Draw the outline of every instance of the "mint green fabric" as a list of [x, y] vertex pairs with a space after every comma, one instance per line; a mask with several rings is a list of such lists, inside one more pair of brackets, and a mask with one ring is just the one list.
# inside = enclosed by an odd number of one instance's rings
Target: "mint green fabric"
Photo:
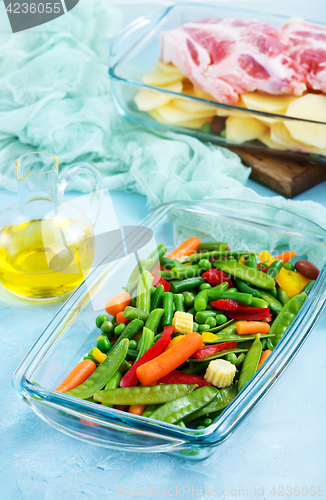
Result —
[[[177, 198], [201, 198], [214, 195], [220, 189], [240, 186], [246, 183], [250, 170], [244, 167], [237, 156], [227, 150], [202, 143], [194, 138], [169, 133], [163, 134], [129, 122], [118, 114], [112, 99], [108, 74], [109, 39], [121, 26], [121, 13], [107, 0], [80, 1], [71, 12], [41, 27], [15, 34], [3, 33], [4, 26], [0, 25], [0, 127], [0, 186], [12, 190], [16, 190], [14, 160], [24, 152], [42, 150], [55, 154], [59, 159], [61, 168], [74, 162], [82, 160], [91, 162], [100, 168], [106, 185], [109, 189], [132, 190], [146, 195], [150, 207]], [[85, 190], [86, 186], [80, 180], [69, 188]]]

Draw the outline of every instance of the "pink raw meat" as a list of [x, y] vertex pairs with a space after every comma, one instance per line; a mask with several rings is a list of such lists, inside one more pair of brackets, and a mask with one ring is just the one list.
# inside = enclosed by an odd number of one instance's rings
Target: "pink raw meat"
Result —
[[170, 31], [161, 34], [161, 60], [165, 63], [172, 63], [179, 68], [186, 77], [198, 88], [210, 94], [219, 102], [229, 104], [237, 104], [240, 93], [258, 91], [269, 94], [288, 94], [301, 95], [306, 89], [304, 74], [300, 68], [289, 56], [287, 50], [288, 39], [286, 34], [280, 29], [258, 21], [253, 21], [227, 18], [225, 19], [212, 19], [204, 21], [188, 23]]
[[313, 24], [302, 20], [291, 20], [283, 28], [290, 40], [289, 52], [293, 60], [303, 68], [306, 72], [307, 84], [310, 88], [326, 93], [326, 28], [322, 26]]

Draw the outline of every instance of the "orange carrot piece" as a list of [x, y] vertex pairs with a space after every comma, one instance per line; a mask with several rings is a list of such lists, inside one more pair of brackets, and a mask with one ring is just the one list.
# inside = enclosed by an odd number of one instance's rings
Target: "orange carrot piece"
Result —
[[265, 350], [262, 354], [258, 365], [257, 370], [258, 371], [270, 355], [273, 352], [270, 350]]
[[263, 322], [257, 321], [241, 321], [236, 324], [236, 330], [238, 335], [248, 335], [260, 333], [262, 334], [269, 333], [270, 329], [270, 325], [268, 323], [261, 321]]
[[142, 405], [138, 404], [140, 405], [131, 405], [129, 408], [129, 413], [131, 413], [137, 415], [142, 415], [143, 412], [147, 405]]
[[116, 316], [116, 319], [118, 324], [125, 323], [129, 322], [130, 320], [129, 319], [124, 317], [124, 311], [120, 311]]
[[201, 242], [197, 237], [190, 237], [170, 253], [166, 256], [170, 258], [176, 259], [182, 256], [188, 256], [196, 252], [197, 249]]
[[96, 368], [96, 364], [91, 359], [87, 359], [80, 362], [69, 374], [64, 380], [55, 390], [58, 392], [66, 392], [73, 389], [81, 384], [94, 372]]
[[195, 332], [189, 333], [181, 340], [170, 349], [166, 351], [152, 360], [142, 365], [137, 368], [137, 377], [141, 384], [146, 386], [149, 385], [165, 376], [185, 362], [193, 354], [201, 347], [203, 343], [201, 335]]
[[125, 307], [129, 306], [131, 302], [131, 296], [130, 294], [126, 292], [121, 292], [123, 293], [118, 294], [112, 298], [106, 303], [105, 308], [106, 312], [111, 315], [115, 316], [120, 312], [124, 311]]
[[296, 252], [292, 251], [287, 251], [289, 252], [285, 252], [275, 257], [276, 260], [281, 260], [285, 263], [291, 260], [296, 254]]

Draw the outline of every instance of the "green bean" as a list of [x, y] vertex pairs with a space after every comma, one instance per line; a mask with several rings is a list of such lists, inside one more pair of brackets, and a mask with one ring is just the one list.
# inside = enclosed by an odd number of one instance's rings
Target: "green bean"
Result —
[[196, 313], [195, 318], [195, 319], [197, 323], [205, 323], [205, 322], [208, 317], [212, 317], [215, 318], [216, 314], [216, 312], [212, 311], [200, 311]]
[[137, 289], [137, 297], [136, 302], [137, 308], [149, 313], [150, 313], [151, 303], [151, 295], [150, 290], [152, 286], [154, 278], [149, 271], [145, 270], [139, 278]]
[[153, 269], [157, 263], [162, 259], [167, 251], [167, 249], [165, 245], [163, 244], [159, 244], [157, 248], [149, 255], [147, 259], [150, 260], [154, 260], [154, 264]]
[[183, 293], [184, 299], [184, 303], [186, 308], [189, 309], [193, 308], [194, 304], [195, 296], [193, 293], [186, 291], [184, 292]]
[[271, 289], [275, 287], [275, 282], [273, 278], [262, 272], [256, 269], [248, 267], [239, 263], [227, 261], [223, 261], [214, 263], [214, 266], [224, 272], [234, 277], [239, 278], [248, 283], [256, 288], [267, 289]]
[[304, 292], [307, 296], [309, 294], [315, 284], [316, 281], [314, 280], [310, 280], [305, 286], [302, 291], [303, 294]]
[[278, 298], [280, 302], [284, 305], [290, 300], [290, 298], [286, 292], [281, 288], [279, 288], [278, 291]]
[[203, 283], [203, 284], [199, 286], [199, 291], [206, 289], [210, 289], [212, 288], [210, 284], [208, 283]]
[[224, 292], [216, 291], [212, 290], [208, 290], [208, 302], [212, 302], [216, 301], [220, 299], [228, 299], [237, 301], [246, 305], [251, 305], [252, 300], [252, 296], [251, 294], [241, 293], [240, 292], [236, 293], [229, 293], [228, 291]]
[[117, 371], [125, 357], [128, 349], [129, 339], [125, 339], [118, 344], [114, 351], [109, 352], [106, 358], [84, 382], [77, 387], [65, 393], [65, 394], [83, 399], [86, 399], [92, 396], [98, 391], [102, 392], [101, 390], [115, 373]]
[[237, 394], [237, 384], [234, 384], [228, 387], [220, 389], [216, 394], [212, 401], [207, 405], [193, 413], [185, 418], [185, 422], [188, 422], [204, 416], [210, 414], [214, 413], [227, 407], [233, 400]]
[[198, 410], [202, 408], [212, 401], [218, 392], [217, 388], [210, 386], [206, 386], [198, 389], [196, 391], [174, 400], [167, 403], [153, 412], [151, 415], [153, 419], [169, 423], [176, 423]]
[[152, 330], [155, 334], [157, 330], [164, 312], [164, 309], [154, 309], [150, 314], [145, 324], [145, 327], [151, 330]]
[[258, 298], [261, 296], [260, 295], [259, 291], [251, 287], [244, 281], [238, 278], [234, 278], [234, 283], [239, 291], [245, 293], [250, 294], [254, 297]]
[[172, 281], [171, 284], [170, 290], [173, 294], [182, 293], [186, 291], [194, 289], [199, 287], [202, 283], [206, 283], [206, 280], [200, 277], [193, 277], [195, 278], [190, 278], [178, 281]]
[[143, 321], [146, 321], [150, 315], [149, 312], [144, 311], [135, 307], [129, 306], [127, 306], [124, 310], [123, 316], [128, 319], [131, 320], [135, 319], [139, 319]]
[[201, 243], [197, 248], [197, 253], [203, 252], [220, 251], [225, 251], [228, 245], [227, 243], [223, 242], [209, 242], [205, 243]]
[[144, 327], [143, 330], [142, 335], [139, 341], [138, 346], [139, 351], [137, 357], [136, 356], [136, 361], [151, 347], [153, 346], [154, 342], [154, 332], [148, 328]]
[[277, 277], [284, 264], [282, 260], [274, 260], [267, 271], [266, 274], [274, 279]]
[[238, 392], [241, 392], [244, 388], [250, 381], [255, 374], [258, 366], [262, 351], [262, 346], [260, 340], [260, 335], [258, 334], [254, 342], [250, 348], [243, 363], [240, 373], [238, 385]]
[[209, 362], [210, 361], [203, 361], [200, 363], [194, 363], [190, 361], [186, 363], [188, 364], [187, 365], [185, 369], [184, 367], [181, 371], [188, 374], [198, 374], [203, 372], [207, 369]]
[[144, 325], [144, 321], [137, 319], [135, 319], [128, 323], [126, 327], [116, 341], [114, 345], [109, 352], [111, 353], [114, 350], [116, 350], [121, 341], [125, 339], [131, 340], [135, 339], [134, 338]]
[[163, 295], [163, 307], [164, 311], [162, 321], [163, 326], [170, 326], [172, 325], [173, 313], [173, 294], [170, 292], [165, 292]]
[[162, 333], [155, 335], [154, 339], [154, 343], [157, 342], [157, 341], [160, 337], [161, 339]]
[[267, 349], [271, 350], [272, 352], [274, 348], [273, 342], [272, 344], [272, 339], [268, 338], [266, 338], [266, 345]]
[[176, 400], [183, 396], [192, 392], [197, 387], [196, 384], [158, 384], [160, 385], [146, 386], [141, 386], [121, 388], [108, 391], [99, 391], [94, 394], [94, 399], [99, 402], [107, 404], [122, 405], [145, 404], [158, 404]]
[[131, 368], [131, 364], [125, 359], [121, 364], [118, 370], [121, 374], [122, 376]]
[[170, 272], [172, 275], [172, 279], [184, 279], [191, 278], [199, 276], [203, 273], [203, 269], [201, 269], [198, 265], [194, 264], [196, 265], [190, 265], [179, 267], [173, 268]]
[[275, 334], [272, 340], [272, 343], [274, 347], [278, 344], [294, 320], [298, 314], [305, 301], [307, 297], [306, 293], [301, 293], [295, 296], [284, 306], [282, 310], [272, 324], [271, 328], [270, 333]]
[[[118, 388], [122, 377], [122, 373], [121, 375], [120, 371], [117, 371], [106, 384], [104, 390], [107, 390], [114, 389]], [[106, 406], [111, 407], [114, 405], [103, 405]]]
[[184, 264], [189, 262], [198, 261], [202, 259], [210, 259], [225, 258], [228, 256], [240, 257], [243, 255], [247, 255], [251, 253], [252, 252], [244, 251], [210, 251], [212, 252], [207, 252], [195, 253], [187, 257], [188, 258], [183, 261], [183, 265]]
[[189, 314], [192, 314], [194, 317], [195, 319], [196, 311], [194, 308], [192, 308], [186, 312]]
[[175, 311], [184, 312], [185, 312], [184, 300], [184, 296], [181, 294], [174, 294], [173, 297], [175, 307]]
[[[228, 353], [239, 353], [246, 352], [249, 350], [246, 348], [234, 348], [236, 349], [231, 349], [220, 351], [218, 351], [215, 355], [205, 358], [205, 361], [209, 361], [208, 362], [213, 360], [225, 357]], [[202, 361], [201, 359], [191, 358], [188, 359], [187, 362], [198, 363]]]
[[161, 277], [163, 279], [167, 281], [174, 279], [174, 275], [172, 271], [173, 270], [164, 271], [164, 270], [162, 271], [157, 271], [157, 275]]
[[159, 285], [156, 289], [155, 293], [154, 294], [151, 299], [151, 311], [152, 311], [160, 307], [161, 307], [163, 294], [165, 290], [163, 285]]
[[139, 351], [137, 350], [132, 349], [128, 349], [127, 353], [126, 358], [128, 361], [136, 361], [137, 357], [138, 357]]
[[258, 266], [256, 256], [253, 254], [249, 254], [251, 255], [247, 255], [245, 258], [247, 266], [247, 267], [256, 269], [257, 270], [258, 270]]
[[277, 290], [275, 287], [272, 289], [268, 290], [268, 293], [272, 296], [277, 300], [278, 300], [278, 295]]
[[205, 289], [203, 290], [202, 290], [196, 295], [194, 303], [194, 307], [197, 312], [199, 311], [203, 311], [206, 309], [208, 301], [208, 293], [209, 293], [211, 289]]
[[166, 268], [164, 269], [171, 270], [172, 268], [179, 267], [183, 267], [181, 262], [178, 261], [178, 260], [166, 257], [163, 257], [160, 261], [160, 263], [161, 267]]

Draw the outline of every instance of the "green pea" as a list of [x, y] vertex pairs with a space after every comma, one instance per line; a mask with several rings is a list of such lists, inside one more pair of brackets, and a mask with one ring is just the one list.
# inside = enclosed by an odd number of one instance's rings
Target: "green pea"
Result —
[[100, 339], [97, 343], [97, 348], [103, 353], [105, 353], [109, 351], [111, 347], [111, 344], [107, 337], [106, 339]]
[[285, 267], [283, 268], [290, 271], [294, 271], [294, 264], [290, 262], [286, 262], [288, 263], [285, 263], [283, 267]]
[[101, 328], [101, 326], [104, 322], [109, 321], [109, 320], [108, 316], [104, 315], [99, 315], [96, 319], [96, 326], [99, 328]]
[[199, 326], [199, 324], [195, 322], [193, 324], [193, 330], [194, 332], [198, 332]]
[[101, 329], [103, 333], [110, 333], [113, 329], [113, 327], [112, 322], [108, 321], [104, 321], [101, 326]]
[[200, 324], [198, 327], [200, 332], [205, 331], [211, 330], [210, 329], [211, 327], [209, 325], [205, 324]]
[[227, 322], [228, 321], [227, 317], [223, 314], [219, 314], [215, 317], [216, 323], [219, 326]]
[[226, 356], [226, 360], [235, 365], [237, 364], [237, 357], [235, 353], [228, 353]]
[[137, 341], [133, 340], [130, 340], [129, 343], [128, 349], [129, 347], [129, 349], [133, 349], [135, 350], [137, 349], [137, 345], [138, 345]]
[[118, 325], [117, 325], [114, 330], [115, 335], [120, 336], [122, 334], [126, 327], [126, 324], [122, 323]]
[[195, 295], [193, 293], [186, 291], [184, 292], [183, 293], [184, 299], [184, 303], [186, 308], [189, 309], [193, 308], [194, 304]]
[[198, 425], [197, 430], [201, 430], [206, 428], [204, 425], [203, 426], [199, 426]]
[[210, 328], [214, 328], [216, 325], [216, 319], [213, 317], [208, 317], [205, 322], [205, 324], [207, 324]]
[[106, 340], [108, 339], [108, 335], [106, 334], [102, 334], [96, 337], [96, 342], [97, 342], [103, 339]]
[[206, 427], [210, 425], [211, 425], [212, 421], [212, 420], [211, 418], [207, 418], [203, 421], [203, 425]]
[[212, 286], [208, 283], [204, 283], [199, 286], [199, 291], [206, 289], [210, 289], [211, 287]]
[[198, 264], [200, 269], [209, 270], [211, 268], [211, 264], [209, 260], [207, 259], [201, 259]]

